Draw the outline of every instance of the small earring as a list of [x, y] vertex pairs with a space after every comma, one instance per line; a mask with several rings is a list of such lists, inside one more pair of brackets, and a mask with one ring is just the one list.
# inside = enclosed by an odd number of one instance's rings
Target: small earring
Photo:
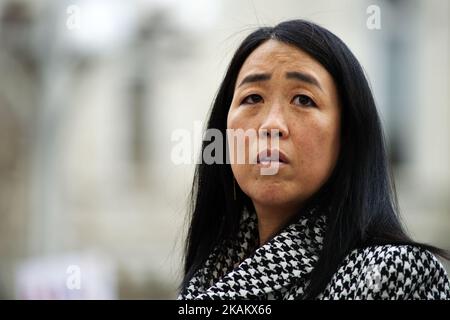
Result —
[[233, 193], [234, 199], [236, 202], [236, 191], [235, 180], [233, 177]]

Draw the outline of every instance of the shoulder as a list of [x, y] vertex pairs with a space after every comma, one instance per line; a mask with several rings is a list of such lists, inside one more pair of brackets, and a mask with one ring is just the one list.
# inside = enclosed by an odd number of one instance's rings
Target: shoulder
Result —
[[378, 299], [450, 299], [450, 292], [448, 276], [440, 261], [430, 252], [419, 247], [408, 245], [381, 245], [357, 249], [347, 255], [324, 292], [331, 298]]
[[345, 260], [357, 260], [374, 265], [392, 272], [397, 271], [411, 272], [413, 276], [417, 273], [423, 275], [427, 275], [434, 271], [441, 271], [445, 273], [445, 271], [439, 260], [429, 251], [419, 247], [411, 245], [381, 245], [377, 246], [371, 246], [354, 250], [347, 256]]

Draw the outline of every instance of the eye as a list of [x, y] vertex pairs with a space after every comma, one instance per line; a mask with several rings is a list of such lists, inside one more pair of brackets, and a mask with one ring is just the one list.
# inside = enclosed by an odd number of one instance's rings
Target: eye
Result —
[[262, 102], [262, 100], [263, 100], [261, 96], [257, 94], [252, 94], [246, 97], [242, 100], [241, 105], [244, 104], [256, 104]]
[[309, 97], [308, 96], [303, 94], [298, 94], [300, 95], [296, 95], [293, 99], [293, 103], [297, 105], [311, 107], [315, 107], [317, 106], [313, 100]]

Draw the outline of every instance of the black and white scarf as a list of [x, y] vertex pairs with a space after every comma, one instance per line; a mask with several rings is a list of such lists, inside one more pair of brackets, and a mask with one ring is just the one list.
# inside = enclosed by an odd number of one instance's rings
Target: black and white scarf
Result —
[[[233, 241], [226, 241], [214, 249], [204, 264], [194, 275], [179, 295], [177, 299], [249, 299], [253, 300], [282, 299], [302, 299], [309, 282], [309, 277], [319, 258], [326, 226], [326, 216], [316, 214], [314, 209], [285, 228], [265, 244], [258, 248], [257, 214], [246, 210], [242, 214], [240, 228], [237, 238]], [[345, 259], [322, 294], [317, 299], [450, 299], [449, 281], [444, 269], [437, 259], [427, 251], [411, 246], [392, 246], [386, 245], [353, 250]]]

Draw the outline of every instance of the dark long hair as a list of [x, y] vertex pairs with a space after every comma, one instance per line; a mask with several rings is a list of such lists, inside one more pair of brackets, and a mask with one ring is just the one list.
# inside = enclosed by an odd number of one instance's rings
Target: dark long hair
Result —
[[[265, 41], [272, 39], [295, 46], [307, 53], [316, 60], [331, 74], [337, 87], [342, 108], [341, 121], [341, 148], [336, 165], [329, 179], [311, 199], [304, 210], [311, 206], [319, 207], [318, 212], [328, 212], [328, 226], [325, 234], [321, 256], [311, 276], [306, 298], [314, 298], [324, 289], [344, 257], [353, 249], [372, 245], [387, 244], [409, 244], [424, 248], [447, 258], [447, 252], [429, 245], [417, 243], [411, 240], [404, 230], [399, 218], [396, 194], [389, 166], [382, 128], [371, 91], [360, 64], [345, 44], [331, 32], [313, 23], [302, 20], [293, 20], [280, 23], [274, 27], [263, 27], [247, 36], [234, 54], [211, 109], [207, 129], [214, 128], [220, 130], [225, 138], [228, 111], [232, 101], [237, 76], [246, 58]], [[202, 162], [196, 168], [191, 196], [190, 221], [185, 247], [183, 288], [206, 259], [216, 244], [235, 235], [239, 224], [240, 215], [244, 207], [252, 208], [252, 204], [248, 196], [243, 193], [236, 184], [236, 201], [234, 198], [233, 175], [229, 164], [206, 164]], [[208, 144], [204, 140], [202, 152]]]

